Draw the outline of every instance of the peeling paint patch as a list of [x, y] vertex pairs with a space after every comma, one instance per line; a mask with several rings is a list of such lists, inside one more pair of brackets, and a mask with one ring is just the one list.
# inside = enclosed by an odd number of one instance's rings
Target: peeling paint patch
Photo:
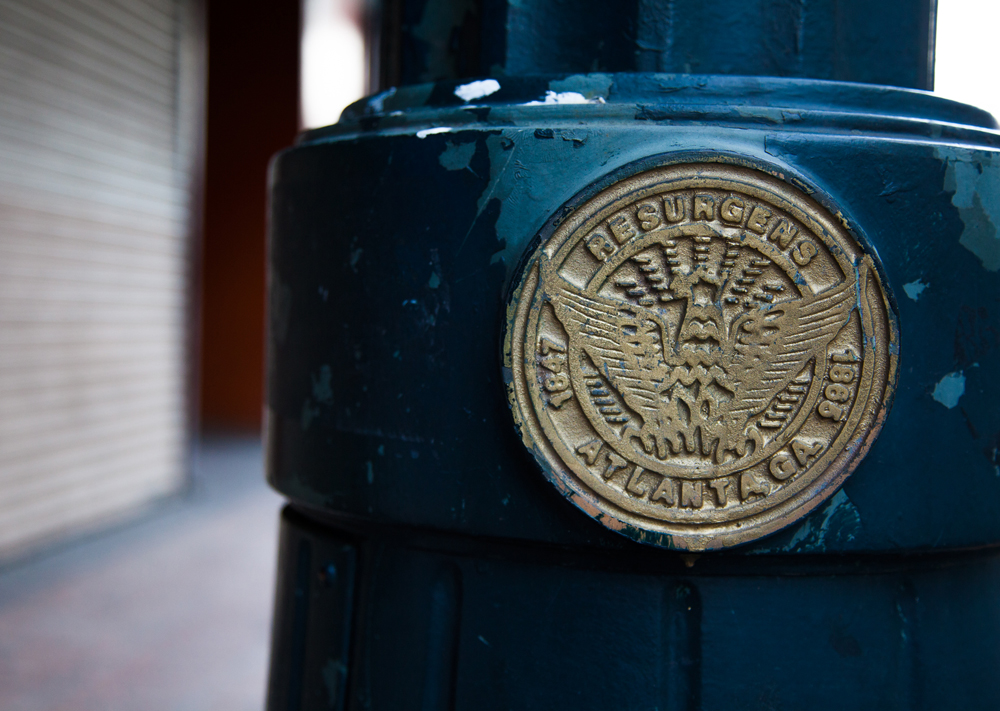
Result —
[[965, 384], [966, 380], [963, 371], [947, 373], [936, 385], [932, 395], [934, 399], [949, 409], [955, 408], [965, 391]]
[[621, 148], [620, 143], [604, 138], [589, 141], [590, 133], [574, 130], [574, 138], [580, 138], [580, 142], [534, 140], [534, 129], [505, 129], [501, 135], [489, 135], [485, 141], [490, 161], [490, 180], [477, 202], [477, 218], [494, 199], [500, 201], [500, 212], [496, 224], [496, 233], [501, 248], [492, 256], [491, 263], [502, 262], [509, 275], [520, 259], [527, 235], [533, 235], [558, 204], [550, 202], [549, 188], [554, 184], [564, 184], [566, 174], [577, 175], [581, 184], [586, 184], [603, 172], [607, 163], [615, 159]]
[[494, 79], [486, 79], [473, 82], [459, 86], [454, 91], [454, 95], [460, 98], [464, 101], [468, 102], [488, 96], [500, 90], [500, 83]]
[[908, 297], [915, 301], [917, 301], [921, 293], [926, 290], [929, 285], [924, 283], [919, 279], [903, 285], [903, 288]]
[[953, 193], [952, 204], [957, 208], [964, 227], [959, 243], [975, 255], [986, 269], [993, 272], [1000, 271], [1000, 201], [991, 198], [1000, 193], [1000, 165], [993, 165], [990, 154], [969, 151], [957, 158], [952, 150], [946, 153], [939, 148], [938, 157], [946, 160], [947, 165], [944, 183], [945, 190]]
[[[997, 231], [996, 222], [990, 220], [992, 210], [984, 209], [978, 193], [973, 197], [972, 220], [978, 229], [968, 230], [969, 223], [963, 215], [963, 220], [967, 226], [960, 239], [960, 243], [979, 258], [984, 268], [992, 272], [1000, 271], [1000, 236]], [[996, 201], [991, 201], [989, 207], [997, 208]]]
[[854, 540], [862, 526], [860, 514], [845, 492], [841, 489], [820, 509], [807, 518], [788, 544], [789, 549], [798, 552], [824, 552], [828, 545], [841, 544]]
[[448, 133], [452, 131], [452, 127], [433, 127], [435, 128], [425, 129], [416, 132], [416, 138], [421, 139], [425, 138], [428, 136], [437, 134]]
[[557, 92], [548, 90], [541, 101], [534, 101], [523, 103], [523, 106], [551, 105], [570, 104], [605, 103], [604, 99], [600, 97], [592, 99], [588, 99], [583, 95], [578, 92]]
[[439, 162], [441, 166], [450, 171], [462, 170], [468, 168], [476, 149], [476, 143], [467, 143], [457, 144], [449, 141], [446, 145], [444, 150], [439, 157]]
[[588, 100], [608, 100], [614, 77], [608, 74], [583, 74], [570, 76], [563, 79], [553, 81], [549, 83], [549, 89], [557, 93], [578, 93]]

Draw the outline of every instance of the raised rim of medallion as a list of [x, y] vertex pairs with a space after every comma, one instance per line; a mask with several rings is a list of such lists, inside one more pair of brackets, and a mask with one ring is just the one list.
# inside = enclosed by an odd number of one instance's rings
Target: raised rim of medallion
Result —
[[[638, 541], [665, 547], [698, 550], [727, 547], [752, 541], [789, 525], [829, 498], [860, 462], [877, 435], [891, 405], [896, 376], [899, 333], [894, 299], [885, 285], [884, 272], [867, 238], [840, 222], [816, 199], [774, 176], [784, 172], [752, 161], [718, 158], [710, 162], [686, 162], [694, 156], [653, 157], [624, 167], [585, 189], [557, 213], [564, 218], [551, 220], [534, 240], [521, 265], [520, 278], [508, 300], [510, 314], [504, 336], [505, 365], [512, 375], [507, 379], [509, 398], [516, 424], [547, 478], [578, 507], [610, 528]], [[740, 518], [749, 525], [727, 522], [720, 526], [704, 521], [689, 524], [650, 519], [585, 486], [557, 442], [549, 437], [533, 402], [523, 372], [513, 364], [524, 363], [523, 346], [532, 299], [526, 299], [525, 289], [535, 290], [539, 276], [539, 258], [580, 210], [601, 211], [601, 196], [628, 183], [650, 179], [657, 185], [656, 174], [681, 174], [686, 170], [700, 176], [712, 176], [722, 181], [745, 178], [748, 185], [763, 186], [763, 192], [786, 201], [784, 205], [814, 219], [819, 228], [857, 247], [858, 263], [867, 264], [872, 276], [858, 286], [859, 301], [873, 279], [877, 293], [869, 311], [858, 311], [861, 317], [879, 316], [881, 332], [889, 335], [888, 341], [865, 348], [867, 360], [877, 371], [864, 377], [874, 379], [862, 408], [850, 418], [852, 422], [834, 437], [835, 446], [822, 458], [827, 461], [818, 473], [764, 511]]]

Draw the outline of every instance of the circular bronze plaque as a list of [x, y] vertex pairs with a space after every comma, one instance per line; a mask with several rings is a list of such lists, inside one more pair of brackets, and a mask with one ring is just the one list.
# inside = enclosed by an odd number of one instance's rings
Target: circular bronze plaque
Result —
[[608, 527], [647, 543], [692, 550], [726, 547], [759, 538], [801, 517], [833, 493], [862, 458], [884, 419], [889, 385], [895, 369], [896, 337], [894, 318], [873, 259], [825, 209], [791, 186], [757, 170], [718, 164], [686, 164], [654, 169], [623, 179], [583, 202], [546, 234], [525, 267], [510, 304], [505, 345], [510, 403], [523, 437], [549, 479], [579, 507]]

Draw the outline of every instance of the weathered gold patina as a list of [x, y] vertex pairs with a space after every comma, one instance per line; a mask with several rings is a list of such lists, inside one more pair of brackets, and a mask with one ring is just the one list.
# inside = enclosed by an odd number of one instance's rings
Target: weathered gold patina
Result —
[[526, 266], [511, 301], [505, 342], [510, 403], [524, 440], [549, 478], [580, 508], [609, 527], [648, 543], [689, 550], [720, 548], [754, 540], [797, 520], [832, 494], [859, 462], [879, 431], [896, 365], [896, 330], [876, 263], [839, 222], [814, 200], [777, 178], [751, 168], [705, 163], [660, 167], [622, 179], [580, 204], [544, 237]]

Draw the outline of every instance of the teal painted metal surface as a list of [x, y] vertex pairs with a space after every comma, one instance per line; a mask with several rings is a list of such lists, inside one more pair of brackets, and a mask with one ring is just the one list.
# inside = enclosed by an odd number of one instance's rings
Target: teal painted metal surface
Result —
[[[350, 108], [336, 126], [309, 132], [276, 160], [272, 173], [267, 476], [292, 503], [285, 513], [269, 705], [270, 709], [739, 708], [995, 708], [1000, 699], [1000, 582], [997, 578], [1000, 487], [1000, 136], [989, 114], [912, 90], [799, 78], [593, 73], [495, 77], [497, 89], [479, 96], [460, 78], [387, 90]], [[512, 426], [500, 356], [506, 297], [536, 234], [595, 186], [654, 164], [688, 161], [734, 162], [764, 168], [823, 203], [880, 256], [900, 320], [899, 372], [894, 405], [872, 450], [840, 491], [808, 517], [749, 545], [697, 557], [646, 547], [604, 529], [564, 501], [543, 477]], [[896, 56], [894, 72], [916, 78], [920, 48]], [[789, 60], [772, 74], [827, 77]], [[902, 17], [929, 17], [926, 4], [895, 3]], [[846, 12], [844, 3], [792, 3], [811, 11]], [[415, 73], [427, 63], [425, 54], [397, 65]], [[720, 73], [719, 47], [712, 46], [703, 60]], [[515, 67], [509, 36], [503, 67]], [[927, 86], [919, 80], [894, 79], [898, 86]], [[536, 71], [559, 63], [537, 58]], [[732, 40], [736, 57], [749, 46]]]
[[696, 0], [579, 0], [571, 3], [559, 0], [387, 0], [379, 5], [373, 69], [384, 87], [487, 76], [522, 76], [542, 73], [647, 72], [812, 78], [888, 85], [920, 89], [931, 89], [935, 0], [869, 2], [865, 0], [719, 0], [710, 3]]
[[[800, 81], [625, 75], [620, 96], [615, 75], [533, 80], [523, 94], [502, 89], [475, 108], [410, 106], [404, 102], [431, 89], [415, 88], [369, 102], [337, 126], [309, 133], [275, 165], [272, 261], [274, 316], [271, 362], [270, 475], [275, 486], [303, 504], [374, 520], [484, 536], [620, 548], [629, 544], [552, 503], [510, 422], [498, 359], [505, 295], [532, 237], [583, 187], [650, 162], [706, 160], [753, 161], [829, 203], [879, 252], [900, 311], [901, 369], [895, 405], [874, 448], [834, 502], [801, 524], [743, 549], [749, 553], [812, 551], [892, 551], [987, 545], [1000, 537], [994, 502], [1000, 499], [993, 440], [1000, 427], [993, 374], [1000, 372], [995, 316], [1000, 300], [988, 209], [997, 169], [992, 161], [997, 140], [986, 114], [933, 97], [899, 90]], [[600, 83], [604, 104], [523, 106], [553, 90]], [[977, 496], [962, 498], [962, 516], [926, 492], [959, 496], [943, 472], [958, 469]], [[847, 527], [839, 537], [829, 528], [817, 539], [826, 517]], [[955, 403], [941, 393], [965, 378]], [[454, 85], [434, 86], [452, 102]], [[382, 115], [364, 113], [373, 102], [383, 106]]]

